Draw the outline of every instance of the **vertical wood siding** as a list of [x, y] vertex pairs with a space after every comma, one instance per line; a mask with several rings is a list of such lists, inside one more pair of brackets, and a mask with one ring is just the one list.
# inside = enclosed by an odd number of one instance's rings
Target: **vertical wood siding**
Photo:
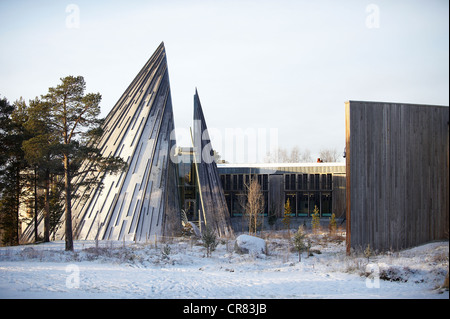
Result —
[[449, 196], [448, 135], [449, 107], [439, 106], [349, 101], [346, 104], [347, 200], [347, 242], [354, 248], [364, 248], [368, 245], [379, 250], [400, 249], [417, 245], [433, 240], [448, 238], [449, 220]]

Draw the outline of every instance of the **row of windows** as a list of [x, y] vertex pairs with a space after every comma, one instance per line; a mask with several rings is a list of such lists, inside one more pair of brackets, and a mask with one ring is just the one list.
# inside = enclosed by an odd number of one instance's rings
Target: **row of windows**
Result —
[[289, 200], [292, 213], [291, 216], [306, 217], [311, 217], [314, 212], [316, 206], [319, 210], [320, 217], [331, 216], [332, 212], [332, 192], [293, 192], [285, 194], [285, 204], [289, 198]]
[[[291, 216], [304, 217], [311, 217], [313, 214], [316, 206], [319, 210], [319, 215], [322, 217], [329, 217], [332, 213], [332, 196], [331, 192], [292, 192], [290, 193], [285, 193], [285, 203], [289, 200], [291, 211]], [[245, 194], [234, 193], [226, 193], [225, 197], [231, 217], [243, 216], [241, 215], [245, 212], [246, 198]], [[269, 200], [267, 192], [263, 193], [264, 199], [264, 216], [268, 215]], [[279, 212], [280, 218], [281, 218], [284, 212]]]
[[[292, 214], [292, 216], [305, 217], [310, 217], [314, 212], [314, 208], [318, 207], [321, 217], [331, 216], [332, 210], [332, 174], [284, 174], [284, 204], [289, 198]], [[220, 177], [229, 211], [232, 217], [241, 216], [245, 210], [245, 205], [246, 197], [245, 195], [246, 185], [249, 185], [252, 178], [257, 178], [258, 182], [261, 186], [265, 202], [264, 215], [268, 216], [268, 207], [273, 204], [269, 204], [269, 191], [268, 174], [260, 174], [256, 175], [244, 174], [222, 174]], [[279, 217], [282, 217], [282, 213]]]
[[[245, 211], [246, 203], [247, 198], [245, 194], [235, 193], [227, 193], [226, 192], [225, 197], [228, 207], [229, 212], [232, 217], [242, 216]], [[263, 194], [264, 200], [264, 208], [263, 210], [264, 216], [268, 216], [268, 192], [264, 192]]]
[[332, 174], [285, 174], [284, 177], [285, 181], [284, 185], [286, 190], [332, 190]]
[[[284, 190], [332, 190], [332, 174], [284, 174]], [[245, 191], [245, 185], [249, 185], [251, 179], [256, 175], [244, 174], [227, 174], [225, 175], [220, 175], [222, 186], [225, 191], [229, 191], [233, 190], [238, 191]], [[267, 191], [269, 186], [268, 183], [268, 174], [258, 174], [256, 176], [263, 191]]]
[[223, 187], [224, 191], [229, 191], [233, 190], [238, 191], [245, 191], [245, 187], [249, 185], [252, 178], [256, 177], [260, 186], [262, 191], [268, 191], [268, 174], [249, 175], [251, 174], [227, 174], [225, 175], [220, 175], [221, 182]]

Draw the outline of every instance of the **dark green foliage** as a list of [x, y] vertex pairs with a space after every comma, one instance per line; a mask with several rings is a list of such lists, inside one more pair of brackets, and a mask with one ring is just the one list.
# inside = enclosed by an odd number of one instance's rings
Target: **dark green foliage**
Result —
[[311, 221], [313, 233], [316, 234], [319, 232], [320, 226], [320, 219], [319, 210], [317, 206], [315, 204]]
[[[44, 222], [44, 240], [48, 242], [51, 231], [56, 227], [62, 213], [62, 207], [64, 207], [66, 216], [65, 234], [66, 250], [73, 250], [72, 231], [71, 204], [74, 194], [79, 187], [97, 187], [100, 183], [99, 175], [105, 172], [116, 172], [126, 168], [126, 164], [121, 158], [111, 157], [103, 157], [96, 145], [103, 132], [103, 120], [99, 119], [101, 95], [97, 93], [84, 93], [86, 85], [83, 76], [61, 78], [61, 83], [55, 87], [49, 88], [48, 93], [29, 102], [29, 106], [21, 99], [12, 106], [4, 99], [0, 100], [0, 142], [1, 147], [0, 160], [0, 217], [1, 225], [10, 225], [14, 219], [6, 216], [13, 214], [15, 219], [13, 228], [18, 229], [18, 208], [25, 183], [34, 194], [34, 221], [36, 238], [37, 240], [37, 218], [39, 210], [43, 210]], [[82, 181], [73, 186], [74, 177], [83, 175]], [[18, 234], [8, 242], [18, 243]], [[8, 231], [2, 226], [3, 234], [15, 233]], [[43, 198], [38, 196], [39, 189], [43, 190]]]
[[207, 251], [207, 257], [211, 257], [211, 252], [215, 250], [215, 249], [219, 243], [219, 242], [215, 233], [211, 228], [207, 227], [204, 228], [202, 235], [202, 242]]
[[307, 246], [305, 242], [306, 235], [304, 231], [302, 226], [300, 226], [297, 231], [294, 235], [293, 241], [294, 247], [298, 252], [299, 256], [299, 263], [301, 260], [301, 253]]
[[0, 101], [0, 196], [0, 225], [2, 236], [2, 243], [9, 245], [17, 245], [19, 242], [19, 207], [24, 185], [24, 180], [20, 172], [26, 168], [26, 162], [24, 157], [24, 153], [21, 147], [23, 142], [26, 138], [26, 133], [23, 124], [26, 120], [24, 103], [20, 101], [12, 105], [4, 97]]
[[83, 76], [68, 76], [61, 79], [61, 83], [55, 87], [49, 88], [48, 94], [42, 97], [44, 105], [49, 107], [49, 120], [54, 136], [60, 138], [54, 149], [62, 161], [64, 169], [64, 193], [65, 219], [66, 223], [65, 230], [66, 250], [73, 250], [72, 227], [72, 210], [71, 205], [73, 193], [76, 188], [72, 183], [72, 178], [80, 174], [86, 175], [82, 183], [89, 184], [96, 180], [96, 174], [87, 174], [109, 171], [117, 171], [125, 168], [126, 164], [119, 158], [109, 157], [103, 157], [95, 145], [102, 131], [101, 127], [102, 121], [97, 118], [100, 113], [101, 94], [97, 93], [84, 93], [86, 85]]

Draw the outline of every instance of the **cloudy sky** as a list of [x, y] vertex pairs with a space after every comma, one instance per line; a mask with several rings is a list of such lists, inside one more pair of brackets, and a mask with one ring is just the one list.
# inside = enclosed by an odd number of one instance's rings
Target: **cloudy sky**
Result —
[[[69, 75], [83, 75], [87, 83], [87, 92], [99, 92], [103, 95], [102, 112], [106, 115], [160, 43], [164, 41], [167, 53], [176, 126], [180, 131], [192, 126], [193, 94], [198, 89], [208, 127], [216, 132], [212, 145], [224, 158], [232, 162], [238, 161], [226, 146], [226, 132], [241, 129], [269, 133], [271, 128], [277, 130], [278, 146], [289, 149], [297, 145], [302, 151], [308, 148], [315, 159], [321, 149], [336, 149], [342, 153], [345, 142], [344, 102], [348, 100], [361, 100], [449, 105], [449, 2], [445, 0], [407, 0], [385, 1], [380, 0], [302, 1], [188, 1], [137, 0], [117, 1], [48, 1], [0, 0], [0, 95], [12, 102], [22, 96], [26, 101], [47, 92], [48, 88], [57, 85], [60, 78]], [[179, 142], [186, 145], [188, 140]]]

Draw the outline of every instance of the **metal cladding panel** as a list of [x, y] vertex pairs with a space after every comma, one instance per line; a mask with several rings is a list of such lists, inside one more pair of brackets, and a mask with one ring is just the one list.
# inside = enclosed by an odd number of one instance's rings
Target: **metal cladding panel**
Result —
[[[119, 174], [105, 173], [89, 173], [98, 181], [102, 181], [102, 187], [80, 187], [74, 190], [77, 196], [72, 205], [74, 239], [85, 239], [130, 240], [143, 241], [153, 235], [171, 235], [181, 227], [176, 171], [176, 167], [171, 161], [170, 151], [174, 149], [176, 141], [170, 139], [170, 134], [174, 128], [174, 123], [166, 56], [164, 44], [161, 44], [123, 94], [106, 118], [104, 125], [104, 133], [98, 144], [103, 156], [119, 156], [129, 164], [127, 170]], [[56, 239], [64, 239], [64, 223], [61, 223], [55, 234]], [[74, 185], [88, 175], [81, 175], [73, 179]], [[83, 166], [87, 167], [90, 163], [86, 161]]]
[[211, 227], [217, 232], [219, 236], [229, 236], [233, 233], [231, 225], [230, 216], [226, 202], [217, 167], [214, 158], [213, 150], [206, 123], [197, 90], [194, 96], [194, 148], [196, 164], [198, 168], [198, 172], [200, 185], [201, 197], [204, 205], [199, 205], [202, 216], [206, 216], [206, 226]]

